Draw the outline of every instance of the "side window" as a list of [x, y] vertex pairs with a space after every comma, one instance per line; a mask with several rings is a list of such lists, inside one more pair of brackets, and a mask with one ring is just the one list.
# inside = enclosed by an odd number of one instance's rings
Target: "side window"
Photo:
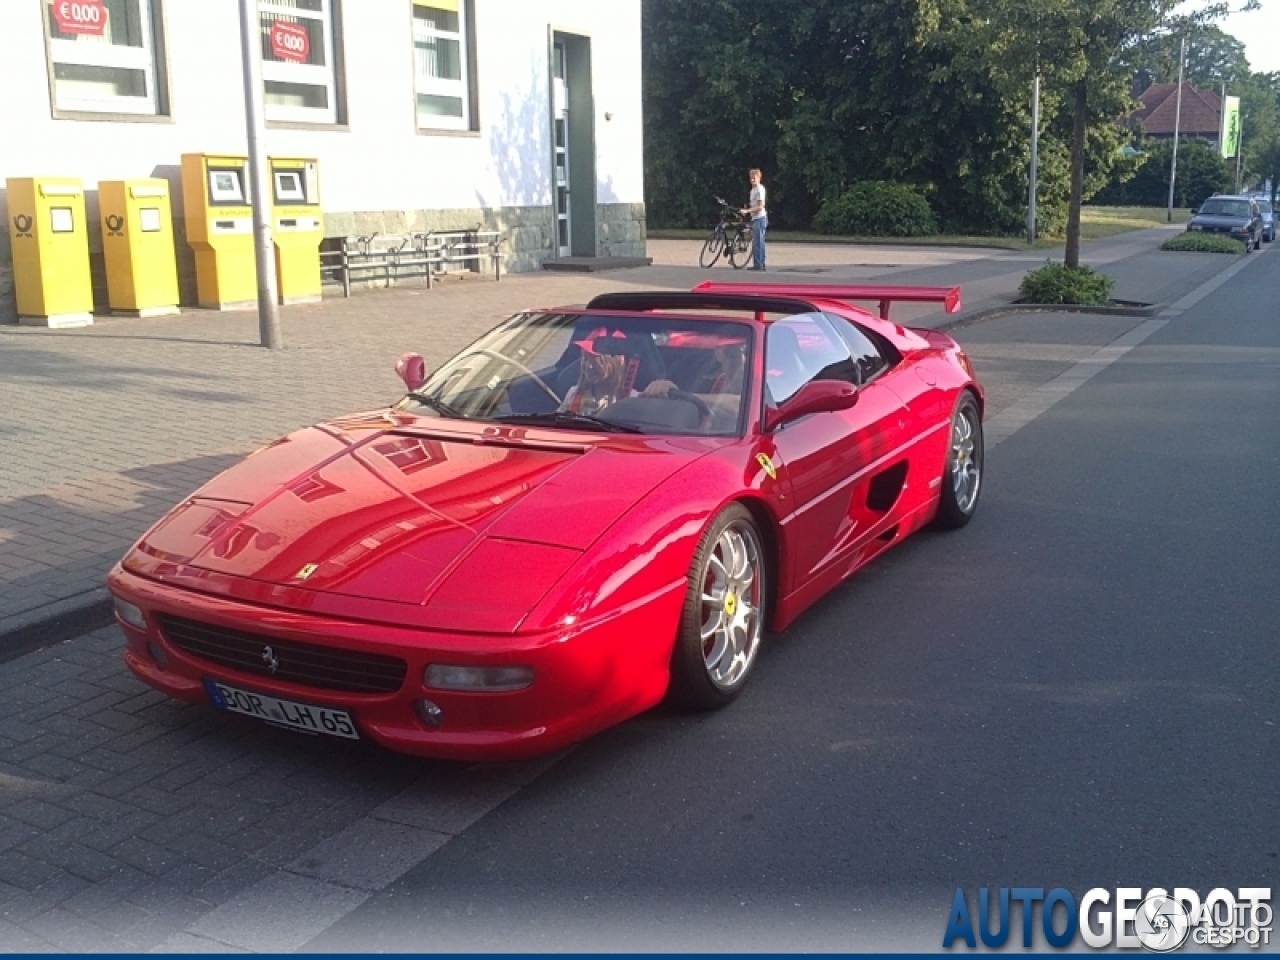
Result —
[[419, 130], [475, 130], [472, 81], [474, 54], [470, 0], [412, 0], [417, 126]]
[[767, 397], [772, 404], [779, 405], [792, 397], [807, 383], [821, 379], [839, 380], [857, 384], [857, 371], [848, 347], [823, 314], [799, 314], [770, 323], [766, 335], [765, 358]]
[[335, 36], [338, 21], [337, 0], [260, 0], [258, 5], [261, 34], [265, 117], [268, 121], [334, 124], [342, 122], [338, 102], [339, 78], [336, 60], [338, 51]]
[[48, 34], [48, 52], [55, 113], [98, 113], [149, 116], [168, 114], [159, 0], [92, 0], [70, 3], [59, 0], [45, 0], [44, 5]]
[[831, 317], [831, 322], [849, 348], [858, 372], [858, 385], [865, 384], [898, 361], [895, 351], [887, 345], [880, 347], [867, 334], [854, 324], [840, 317]]

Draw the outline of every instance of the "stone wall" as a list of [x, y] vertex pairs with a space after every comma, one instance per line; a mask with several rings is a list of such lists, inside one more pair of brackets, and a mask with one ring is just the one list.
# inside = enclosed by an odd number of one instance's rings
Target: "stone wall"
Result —
[[325, 215], [325, 233], [329, 237], [399, 234], [472, 230], [501, 230], [505, 236], [503, 268], [505, 272], [522, 272], [540, 269], [543, 261], [552, 256], [553, 227], [550, 207], [536, 206], [489, 209], [461, 209], [341, 213]]
[[599, 204], [597, 208], [597, 257], [644, 257], [646, 253], [646, 223], [645, 206], [641, 203], [617, 203], [613, 204]]

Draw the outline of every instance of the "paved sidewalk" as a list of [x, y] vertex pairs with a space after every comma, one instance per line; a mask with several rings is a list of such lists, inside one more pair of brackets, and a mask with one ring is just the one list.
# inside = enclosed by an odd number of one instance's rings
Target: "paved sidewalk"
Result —
[[[708, 277], [732, 280], [963, 285], [966, 315], [1010, 302], [1024, 273], [1046, 259], [1046, 254], [958, 248], [771, 244], [769, 274], [696, 268], [696, 241], [651, 240], [652, 267], [585, 275], [548, 273], [512, 275], [499, 282], [470, 276], [431, 288], [400, 287], [281, 310], [286, 350], [271, 352], [257, 347], [257, 314], [190, 310], [177, 317], [144, 319], [100, 318], [94, 327], [59, 331], [0, 325], [0, 631], [0, 658], [6, 640], [69, 611], [102, 610], [105, 573], [133, 540], [183, 496], [260, 444], [293, 429], [337, 414], [385, 405], [401, 392], [392, 362], [403, 350], [417, 350], [436, 365], [502, 318], [522, 308], [581, 302], [610, 289], [687, 288]], [[1173, 300], [1233, 260], [1206, 254], [1161, 254], [1155, 249], [1174, 228], [1155, 228], [1085, 245], [1084, 259], [1117, 277], [1116, 297], [1155, 303]], [[924, 305], [902, 305], [893, 316], [903, 322], [937, 326], [955, 320]]]

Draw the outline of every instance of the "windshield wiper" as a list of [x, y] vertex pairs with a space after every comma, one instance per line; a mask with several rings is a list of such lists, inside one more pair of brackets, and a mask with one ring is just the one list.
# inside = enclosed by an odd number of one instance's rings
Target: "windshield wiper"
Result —
[[446, 402], [435, 397], [412, 391], [405, 396], [425, 406], [443, 417], [459, 419], [468, 419], [467, 416]]
[[631, 425], [610, 421], [588, 415], [564, 411], [555, 412], [527, 413], [510, 414], [494, 417], [495, 421], [506, 423], [523, 423], [589, 427], [607, 432], [633, 433], [637, 434], [644, 433], [642, 429]]

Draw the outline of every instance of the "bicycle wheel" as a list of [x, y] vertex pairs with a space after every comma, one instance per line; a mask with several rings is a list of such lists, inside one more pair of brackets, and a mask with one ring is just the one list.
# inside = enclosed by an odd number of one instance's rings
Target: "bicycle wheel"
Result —
[[699, 257], [699, 264], [703, 269], [712, 267], [720, 257], [725, 245], [725, 235], [723, 230], [718, 226], [704, 244]]
[[739, 228], [729, 245], [728, 258], [734, 269], [740, 269], [746, 266], [751, 262], [753, 250], [753, 240], [751, 231], [749, 226], [744, 226]]

